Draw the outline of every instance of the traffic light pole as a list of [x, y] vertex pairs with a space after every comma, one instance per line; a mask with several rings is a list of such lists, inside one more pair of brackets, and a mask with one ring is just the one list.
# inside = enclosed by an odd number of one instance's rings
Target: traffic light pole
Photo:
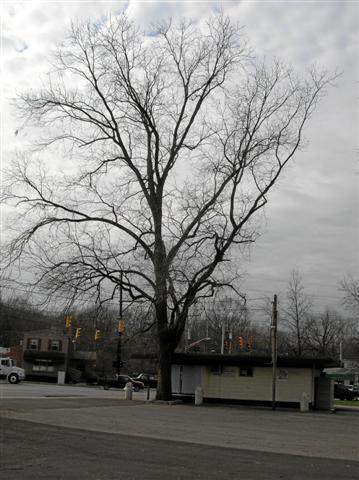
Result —
[[[119, 331], [118, 334], [117, 352], [116, 371], [117, 375], [120, 375], [121, 367], [121, 351], [122, 347], [121, 342], [122, 332]], [[123, 278], [123, 274], [121, 271], [120, 280], [120, 288], [119, 309], [119, 320], [122, 320], [123, 306], [123, 293], [122, 284]]]

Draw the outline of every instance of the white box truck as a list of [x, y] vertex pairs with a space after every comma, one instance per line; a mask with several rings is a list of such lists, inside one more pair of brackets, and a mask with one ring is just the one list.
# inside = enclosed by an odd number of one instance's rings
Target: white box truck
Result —
[[9, 383], [15, 384], [25, 379], [25, 371], [23, 368], [17, 367], [15, 361], [9, 357], [0, 357], [0, 378], [6, 378]]

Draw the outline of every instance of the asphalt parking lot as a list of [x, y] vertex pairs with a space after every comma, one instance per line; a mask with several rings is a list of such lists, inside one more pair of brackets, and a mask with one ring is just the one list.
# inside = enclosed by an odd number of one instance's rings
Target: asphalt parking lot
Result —
[[[106, 433], [112, 433], [173, 441], [177, 441], [226, 447], [252, 449], [258, 451], [338, 459], [359, 460], [358, 432], [359, 428], [359, 410], [341, 410], [337, 413], [315, 412], [301, 413], [296, 410], [279, 409], [275, 411], [265, 408], [258, 408], [206, 405], [199, 407], [192, 405], [171, 405], [146, 401], [146, 392], [134, 393], [133, 401], [126, 401], [124, 390], [111, 389], [106, 391], [97, 387], [74, 386], [47, 384], [23, 383], [16, 385], [11, 385], [4, 383], [0, 385], [0, 407], [2, 417], [67, 428], [75, 428]], [[155, 394], [154, 389], [151, 393], [151, 399]]]
[[[77, 480], [82, 477], [88, 480], [116, 480], [120, 478], [138, 480], [194, 480], [227, 480], [240, 477], [249, 480], [276, 480], [281, 479], [302, 480], [353, 480], [359, 478], [359, 453], [358, 448], [359, 410], [342, 409], [337, 413], [301, 412], [294, 410], [277, 410], [232, 406], [176, 404], [160, 403], [146, 400], [147, 392], [134, 393], [134, 400], [125, 400], [125, 391], [114, 389], [106, 391], [98, 387], [74, 386], [24, 382], [18, 385], [0, 384], [1, 448], [0, 475], [3, 480]], [[150, 391], [152, 398], [156, 392]]]
[[[84, 384], [66, 385], [60, 385], [53, 383], [27, 382], [29, 381], [21, 382], [15, 385], [10, 384], [3, 379], [0, 383], [0, 399], [13, 398], [40, 398], [44, 397], [49, 398], [53, 396], [62, 397], [60, 396], [81, 397], [106, 398], [115, 398], [120, 399], [125, 398], [125, 393], [123, 389], [112, 388], [109, 390], [104, 390], [103, 388], [96, 385], [91, 386]], [[133, 392], [133, 398], [135, 399], [142, 400], [147, 399], [148, 395], [147, 389], [139, 392]], [[155, 399], [155, 390], [151, 389], [149, 393], [149, 399]]]

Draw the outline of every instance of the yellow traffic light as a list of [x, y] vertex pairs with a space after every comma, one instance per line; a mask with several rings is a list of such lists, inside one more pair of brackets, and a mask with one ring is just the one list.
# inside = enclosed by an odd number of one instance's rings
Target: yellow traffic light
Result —
[[69, 315], [65, 317], [65, 326], [68, 330], [71, 326], [72, 322], [72, 317], [73, 316]]
[[76, 338], [80, 337], [81, 333], [81, 328], [77, 327], [79, 328], [76, 328], [75, 337]]
[[124, 333], [125, 329], [125, 324], [124, 320], [120, 319], [118, 322], [118, 331], [120, 334]]
[[239, 336], [238, 338], [238, 342], [241, 349], [243, 348], [244, 344], [244, 340], [243, 336]]
[[97, 329], [96, 328], [95, 333], [94, 340], [96, 341], [100, 339], [101, 337], [101, 331]]

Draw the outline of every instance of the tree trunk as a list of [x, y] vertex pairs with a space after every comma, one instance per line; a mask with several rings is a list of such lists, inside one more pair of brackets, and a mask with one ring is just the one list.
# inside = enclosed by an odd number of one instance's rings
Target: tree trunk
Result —
[[161, 338], [159, 347], [159, 375], [158, 382], [156, 400], [162, 400], [169, 401], [172, 397], [172, 392], [171, 375], [173, 348], [172, 342], [168, 342], [165, 338]]

